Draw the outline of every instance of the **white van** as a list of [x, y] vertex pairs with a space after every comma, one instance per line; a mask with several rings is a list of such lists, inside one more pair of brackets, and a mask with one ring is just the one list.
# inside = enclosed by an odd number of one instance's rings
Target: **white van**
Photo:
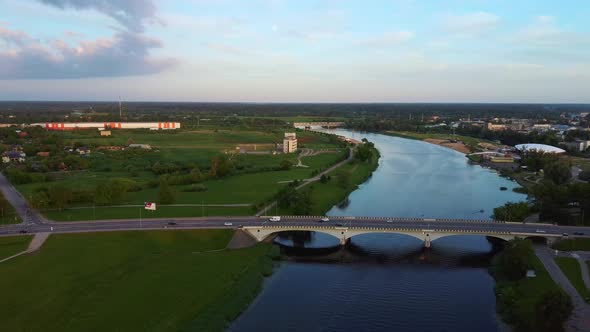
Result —
[[279, 216], [273, 216], [268, 220], [271, 222], [279, 222], [281, 219], [281, 217]]

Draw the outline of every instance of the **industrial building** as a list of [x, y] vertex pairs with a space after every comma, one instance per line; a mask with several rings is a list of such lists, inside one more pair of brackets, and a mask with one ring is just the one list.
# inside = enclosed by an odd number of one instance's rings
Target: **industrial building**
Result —
[[590, 140], [579, 140], [579, 139], [571, 142], [567, 142], [561, 143], [569, 149], [573, 151], [579, 152], [583, 152], [590, 148]]
[[297, 148], [297, 141], [296, 134], [294, 133], [285, 133], [283, 141], [283, 152], [286, 153], [292, 153], [296, 152]]
[[88, 129], [139, 129], [162, 130], [180, 129], [181, 126], [179, 122], [90, 122], [62, 123], [51, 122], [49, 123], [34, 123], [30, 126], [39, 126], [49, 130], [65, 130]]

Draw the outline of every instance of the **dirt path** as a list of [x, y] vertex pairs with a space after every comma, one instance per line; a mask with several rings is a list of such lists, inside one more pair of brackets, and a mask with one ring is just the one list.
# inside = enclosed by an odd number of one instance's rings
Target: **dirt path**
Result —
[[464, 143], [460, 142], [450, 142], [449, 140], [439, 139], [434, 139], [428, 138], [423, 140], [423, 141], [445, 147], [450, 148], [456, 151], [460, 152], [464, 154], [468, 154], [471, 152], [470, 150]]

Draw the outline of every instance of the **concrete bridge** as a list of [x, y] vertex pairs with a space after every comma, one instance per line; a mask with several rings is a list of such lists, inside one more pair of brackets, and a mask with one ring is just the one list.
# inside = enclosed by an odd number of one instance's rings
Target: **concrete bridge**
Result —
[[565, 234], [559, 233], [548, 233], [544, 231], [540, 233], [534, 230], [528, 231], [513, 231], [507, 230], [503, 227], [496, 229], [493, 227], [470, 227], [466, 224], [463, 228], [447, 227], [443, 224], [439, 226], [425, 227], [406, 225], [401, 226], [397, 225], [388, 226], [380, 225], [367, 226], [355, 225], [348, 226], [344, 225], [340, 226], [336, 225], [310, 225], [280, 224], [279, 223], [259, 226], [243, 226], [241, 229], [260, 242], [273, 237], [281, 232], [294, 231], [311, 231], [318, 232], [334, 236], [340, 240], [341, 245], [345, 245], [351, 238], [358, 235], [376, 233], [384, 233], [399, 234], [411, 236], [423, 242], [426, 248], [430, 247], [432, 241], [448, 236], [463, 235], [477, 235], [493, 237], [508, 241], [517, 238], [542, 237], [550, 244], [563, 238]]
[[295, 127], [303, 127], [307, 128], [316, 127], [324, 127], [331, 128], [344, 126], [344, 122], [296, 122], [292, 124]]

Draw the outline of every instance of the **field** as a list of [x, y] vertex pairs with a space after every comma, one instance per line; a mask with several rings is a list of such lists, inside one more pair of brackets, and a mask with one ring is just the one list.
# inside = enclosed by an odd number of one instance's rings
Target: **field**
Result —
[[532, 278], [524, 278], [513, 284], [503, 281], [497, 281], [496, 289], [501, 289], [507, 286], [511, 286], [514, 290], [515, 298], [511, 310], [508, 314], [512, 319], [512, 323], [522, 327], [522, 331], [534, 330], [532, 329], [537, 319], [535, 309], [538, 302], [546, 292], [560, 289], [545, 269], [542, 263], [535, 254], [530, 263], [536, 273], [536, 277]]
[[0, 260], [9, 257], [18, 253], [26, 250], [29, 244], [32, 239], [32, 236], [11, 236], [9, 237], [0, 237]]
[[224, 249], [233, 232], [225, 230], [197, 230], [189, 231], [122, 232], [52, 235], [38, 253], [19, 257], [0, 265], [0, 317], [4, 331], [222, 331], [227, 321], [236, 317], [254, 297], [261, 285], [263, 275], [271, 272], [270, 246], [262, 244], [252, 248], [236, 250]]
[[0, 225], [21, 223], [21, 219], [16, 212], [13, 206], [6, 200], [0, 191]]
[[586, 288], [586, 287], [582, 278], [581, 269], [580, 265], [576, 259], [571, 257], [556, 257], [555, 260], [558, 265], [562, 271], [567, 277], [571, 283], [576, 289], [583, 299], [584, 298], [590, 304], [590, 290]]
[[590, 238], [574, 238], [570, 239], [562, 240], [553, 245], [552, 248], [557, 249], [563, 251], [590, 251]]
[[[152, 145], [151, 151], [103, 151], [94, 149], [87, 158], [92, 166], [88, 170], [51, 173], [52, 181], [17, 184], [17, 189], [31, 202], [37, 190], [62, 185], [77, 191], [85, 191], [92, 194], [98, 185], [112, 179], [124, 179], [133, 183], [137, 188], [126, 193], [113, 204], [106, 206], [95, 205], [90, 201], [69, 204], [64, 210], [51, 207], [39, 209], [49, 218], [61, 221], [66, 221], [120, 218], [139, 218], [139, 210], [145, 202], [158, 202], [159, 176], [152, 171], [155, 164], [178, 165], [190, 169], [198, 168], [207, 175], [211, 166], [211, 158], [217, 155], [227, 155], [235, 170], [226, 177], [206, 178], [198, 182], [204, 190], [192, 190], [192, 185], [171, 185], [175, 200], [168, 207], [159, 203], [156, 213], [146, 213], [143, 217], [184, 217], [210, 215], [251, 215], [256, 211], [255, 206], [270, 199], [283, 187], [291, 181], [305, 179], [335, 163], [342, 158], [346, 150], [328, 135], [297, 130], [299, 146], [315, 150], [328, 150], [336, 152], [301, 157], [301, 163], [308, 167], [292, 167], [287, 170], [278, 170], [285, 159], [295, 165], [299, 156], [295, 154], [225, 154], [240, 144], [265, 144], [281, 142], [284, 130], [268, 131], [213, 130], [152, 132], [143, 130], [113, 130], [113, 137], [98, 137], [95, 131], [78, 131], [58, 133], [69, 144], [96, 146], [112, 145], [124, 146], [131, 142]], [[210, 204], [227, 206], [211, 207]], [[110, 205], [122, 206], [113, 209]], [[173, 205], [192, 205], [180, 207]]]

